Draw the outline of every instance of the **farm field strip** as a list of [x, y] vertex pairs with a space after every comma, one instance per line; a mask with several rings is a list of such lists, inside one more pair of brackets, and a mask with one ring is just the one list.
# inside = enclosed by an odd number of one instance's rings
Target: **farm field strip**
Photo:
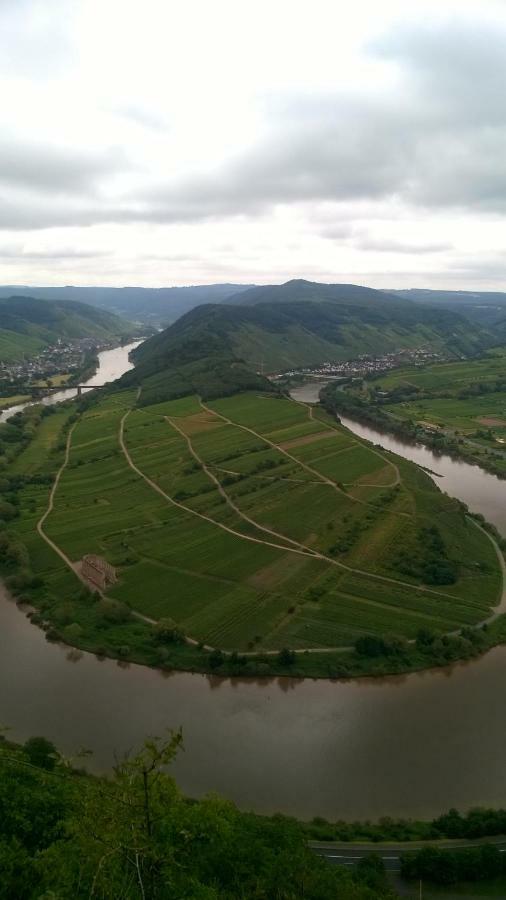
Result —
[[[396, 481], [401, 482], [401, 476], [399, 467], [402, 463], [404, 469], [405, 467], [400, 460], [398, 465], [382, 453], [362, 442], [359, 442], [362, 448], [365, 452], [369, 451], [393, 468], [396, 473]], [[374, 577], [381, 578], [392, 583], [407, 584], [402, 579], [398, 579], [388, 575], [377, 573], [371, 573]], [[413, 472], [409, 468], [410, 476], [410, 480], [422, 479], [427, 481], [427, 476], [415, 469]], [[425, 592], [448, 597], [453, 596], [444, 590], [436, 590], [428, 587], [424, 587]], [[223, 407], [226, 408], [227, 400], [219, 401], [215, 405], [220, 407], [219, 415], [223, 415], [225, 421], [231, 421], [227, 416], [223, 414]], [[344, 563], [338, 563], [344, 568], [350, 570], [355, 569], [355, 571], [364, 572], [364, 570], [352, 565], [348, 566]], [[254, 437], [257, 433], [248, 426], [244, 426], [240, 423], [234, 423], [252, 433]], [[437, 500], [438, 494], [433, 494], [431, 485], [431, 491], [430, 495], [432, 505]], [[396, 515], [411, 516], [411, 514], [401, 511], [397, 511]], [[489, 602], [491, 607], [496, 605], [492, 597]], [[326, 557], [335, 566], [337, 561]], [[299, 404], [307, 410], [309, 408], [304, 404]], [[463, 589], [462, 583], [459, 589]], [[309, 412], [313, 413], [311, 407]], [[331, 428], [337, 426], [329, 425]], [[416, 587], [416, 583], [414, 583], [413, 587]], [[420, 500], [423, 496], [424, 495], [420, 495]]]
[[[299, 484], [310, 484], [327, 487], [328, 485], [320, 480], [312, 479], [294, 478], [278, 474], [274, 475], [266, 475], [255, 472], [250, 472], [248, 477], [266, 480], [279, 480]], [[226, 468], [215, 465], [209, 467], [225, 474], [234, 475], [239, 475], [244, 474], [237, 470], [226, 469]]]
[[194, 448], [190, 438], [174, 421], [167, 417], [167, 420], [174, 429], [186, 440], [188, 448], [192, 456], [215, 485], [218, 491], [228, 505], [242, 518], [255, 528], [268, 534], [278, 539], [286, 542], [297, 548], [306, 555], [307, 554], [315, 556], [315, 552], [287, 536], [274, 531], [262, 525], [245, 514], [233, 501], [224, 489], [218, 479], [198, 454]]
[[131, 457], [124, 441], [124, 424], [129, 412], [126, 412], [120, 423], [119, 439], [121, 448], [130, 467], [154, 490], [167, 500], [171, 504], [216, 526], [243, 540], [252, 541], [256, 543], [263, 543], [270, 547], [287, 552], [300, 553], [307, 556], [312, 555], [309, 551], [304, 551], [294, 548], [283, 546], [249, 535], [244, 534], [222, 523], [216, 521], [208, 516], [193, 509], [174, 499], [160, 488], [158, 484], [149, 478], [136, 466]]
[[[220, 413], [216, 413], [228, 424], [233, 425], [248, 432], [254, 436], [264, 440], [270, 446], [301, 466], [306, 470], [331, 486], [337, 492], [346, 494], [337, 484], [307, 464], [297, 459], [297, 457], [291, 454], [277, 445], [266, 437], [264, 437], [255, 431], [250, 427], [234, 422], [230, 419]], [[201, 401], [204, 409], [211, 411], [205, 404]], [[358, 503], [363, 501], [354, 501]]]
[[[332, 565], [351, 573], [362, 575], [385, 582], [413, 589], [416, 589], [416, 584], [376, 573], [355, 568], [337, 560], [318, 551], [313, 551], [313, 555], [323, 560]], [[251, 428], [237, 424], [221, 414], [217, 413], [228, 425], [234, 425], [249, 432], [256, 437], [261, 437]], [[424, 593], [431, 594], [440, 597], [444, 597], [454, 599], [453, 595], [447, 594], [442, 591], [438, 591], [424, 586]], [[202, 407], [211, 413], [214, 411], [207, 407], [203, 402]], [[287, 536], [277, 533], [279, 538], [285, 538]], [[259, 524], [250, 519], [252, 523], [258, 526]], [[271, 443], [267, 438], [263, 438], [267, 443]], [[276, 447], [276, 445], [271, 446]]]
[[[350, 568], [352, 567], [348, 567], [338, 563], [334, 560], [328, 557], [326, 557], [322, 554], [318, 554], [319, 558], [323, 558], [329, 563], [332, 565], [337, 565], [343, 568], [346, 568], [347, 571], [357, 571]], [[394, 583], [394, 579], [384, 578], [385, 581]], [[367, 573], [371, 575], [369, 576], [373, 578], [375, 578], [374, 573]], [[404, 586], [413, 587], [410, 585], [406, 585]], [[396, 583], [401, 583], [402, 585], [402, 582], [398, 582]], [[440, 594], [442, 592], [436, 592]]]

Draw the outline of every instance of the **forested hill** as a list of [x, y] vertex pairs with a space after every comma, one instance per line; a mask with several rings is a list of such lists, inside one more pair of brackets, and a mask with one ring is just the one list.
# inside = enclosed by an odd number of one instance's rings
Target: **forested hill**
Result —
[[48, 300], [73, 300], [92, 305], [132, 320], [165, 326], [173, 322], [179, 317], [198, 305], [206, 303], [220, 303], [226, 298], [250, 287], [250, 285], [230, 284], [211, 284], [179, 287], [146, 288], [133, 286], [121, 287], [80, 286], [40, 287], [0, 286], [0, 298], [21, 295]]
[[25, 356], [34, 355], [46, 346], [54, 344], [58, 338], [70, 339], [92, 337], [103, 339], [128, 337], [136, 332], [135, 326], [115, 315], [83, 303], [68, 301], [51, 301], [22, 296], [0, 298], [0, 361], [6, 362], [18, 360]]
[[229, 304], [238, 305], [253, 305], [261, 303], [286, 303], [306, 301], [313, 302], [337, 302], [363, 306], [371, 304], [378, 305], [383, 303], [398, 304], [399, 308], [403, 306], [402, 298], [394, 296], [394, 294], [359, 285], [344, 283], [329, 284], [314, 282], [302, 279], [294, 279], [280, 285], [256, 286], [232, 295], [222, 302]]
[[[362, 354], [378, 354], [403, 348], [427, 345], [456, 356], [472, 355], [493, 342], [489, 333], [450, 311], [434, 309], [387, 296], [379, 291], [351, 285], [322, 285], [297, 281], [276, 287], [254, 288], [238, 296], [241, 302], [204, 305], [192, 310], [167, 329], [145, 342], [135, 353], [136, 371], [125, 377], [127, 383], [149, 381], [149, 392], [143, 396], [151, 396], [156, 383], [156, 399], [180, 395], [189, 388], [210, 396], [268, 383], [255, 373], [285, 370], [291, 367], [350, 359]], [[249, 296], [254, 302], [249, 305], [244, 302]]]
[[470, 320], [486, 327], [495, 327], [499, 321], [504, 333], [506, 333], [506, 292], [494, 291], [436, 290], [430, 289], [407, 289], [389, 291], [389, 296], [393, 295], [417, 303], [451, 310], [463, 314]]

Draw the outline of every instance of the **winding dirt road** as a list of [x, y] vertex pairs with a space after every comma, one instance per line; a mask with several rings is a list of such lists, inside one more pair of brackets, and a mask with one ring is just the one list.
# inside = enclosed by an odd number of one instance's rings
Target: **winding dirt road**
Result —
[[54, 507], [54, 501], [57, 489], [62, 475], [67, 465], [69, 460], [72, 437], [73, 432], [77, 422], [75, 422], [69, 430], [67, 437], [64, 460], [57, 473], [50, 492], [48, 501], [48, 505], [45, 511], [37, 523], [36, 527], [38, 532], [43, 539], [84, 584], [88, 587], [88, 584], [81, 574], [78, 567], [58, 545], [48, 536], [44, 530], [44, 524]]

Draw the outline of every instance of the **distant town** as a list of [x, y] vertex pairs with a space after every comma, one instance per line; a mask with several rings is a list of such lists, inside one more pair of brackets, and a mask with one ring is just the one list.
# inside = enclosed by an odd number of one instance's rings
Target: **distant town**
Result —
[[0, 362], [0, 383], [3, 388], [8, 385], [13, 386], [21, 384], [28, 385], [33, 382], [50, 379], [55, 376], [65, 374], [70, 374], [79, 370], [87, 363], [90, 358], [100, 352], [117, 346], [117, 340], [98, 340], [94, 337], [75, 339], [59, 339], [56, 343], [41, 350], [39, 354], [16, 362]]
[[389, 370], [407, 365], [423, 366], [430, 362], [440, 362], [447, 358], [444, 354], [436, 352], [429, 346], [415, 348], [401, 349], [379, 356], [372, 356], [365, 354], [344, 362], [324, 362], [317, 365], [288, 370], [282, 373], [272, 374], [268, 376], [271, 380], [275, 380], [294, 377], [335, 378], [361, 377], [377, 375]]

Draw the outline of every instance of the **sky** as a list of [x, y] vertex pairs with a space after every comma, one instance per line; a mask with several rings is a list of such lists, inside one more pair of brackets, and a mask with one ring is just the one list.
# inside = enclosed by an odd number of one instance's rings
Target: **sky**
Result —
[[506, 2], [491, 0], [352, 0], [35, 0], [0, 0], [0, 283], [34, 285], [141, 285], [151, 287], [220, 282], [279, 283], [295, 277], [328, 282], [353, 282], [383, 288], [506, 289]]

